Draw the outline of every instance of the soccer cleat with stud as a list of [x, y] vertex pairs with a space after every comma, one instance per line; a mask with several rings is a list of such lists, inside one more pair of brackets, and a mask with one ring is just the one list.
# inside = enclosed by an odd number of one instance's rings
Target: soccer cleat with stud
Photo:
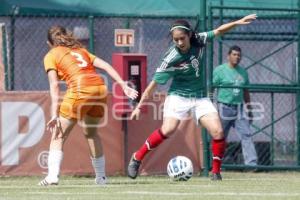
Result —
[[140, 165], [141, 165], [141, 161], [139, 161], [134, 158], [134, 154], [133, 154], [128, 165], [127, 174], [130, 178], [135, 179], [137, 177]]
[[50, 181], [47, 177], [45, 178], [37, 184], [40, 186], [47, 186], [54, 185], [58, 185], [58, 179], [54, 181]]
[[95, 183], [98, 185], [103, 185], [107, 184], [107, 179], [104, 175], [103, 177], [99, 177], [95, 178]]
[[220, 173], [212, 173], [211, 180], [214, 181], [222, 181], [222, 177]]

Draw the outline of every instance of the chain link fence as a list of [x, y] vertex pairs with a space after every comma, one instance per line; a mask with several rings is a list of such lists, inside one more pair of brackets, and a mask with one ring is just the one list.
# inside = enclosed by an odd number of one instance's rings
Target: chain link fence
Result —
[[[231, 45], [238, 45], [242, 48], [243, 54], [241, 65], [246, 68], [249, 74], [251, 84], [250, 89], [252, 102], [256, 102], [264, 106], [263, 119], [253, 121], [251, 128], [259, 159], [258, 164], [265, 167], [284, 167], [291, 168], [299, 166], [298, 107], [299, 98], [298, 93], [299, 80], [298, 73], [298, 35], [299, 14], [298, 10], [268, 9], [247, 9], [224, 7], [210, 7], [209, 12], [208, 24], [210, 30], [224, 23], [234, 20], [251, 13], [257, 13], [260, 19], [248, 26], [241, 26], [214, 41], [208, 49], [208, 65], [211, 70], [225, 61], [228, 49]], [[122, 52], [143, 53], [148, 55], [147, 80], [151, 80], [163, 54], [171, 42], [169, 31], [170, 25], [177, 18], [163, 17], [129, 17], [77, 16], [53, 14], [30, 16], [0, 16], [1, 36], [6, 39], [1, 46], [4, 64], [5, 88], [12, 91], [36, 91], [49, 90], [48, 81], [43, 65], [43, 58], [49, 49], [46, 43], [47, 30], [54, 25], [62, 25], [76, 34], [76, 30], [88, 30], [84, 35], [78, 36], [86, 47], [98, 56], [111, 63], [112, 54], [116, 52]], [[239, 135], [232, 129], [228, 138], [228, 146], [224, 162], [224, 168], [244, 167]], [[128, 48], [114, 47], [114, 29], [130, 28], [135, 30], [135, 46]], [[197, 17], [185, 17], [194, 27], [197, 23]], [[108, 80], [109, 89], [113, 83]], [[160, 90], [166, 90], [162, 86]]]
[[[255, 12], [258, 16], [258, 20], [247, 26], [239, 26], [229, 33], [219, 38], [210, 47], [209, 55], [210, 53], [209, 64], [211, 69], [227, 61], [227, 54], [230, 46], [237, 45], [241, 47], [242, 51], [242, 62], [239, 64], [247, 70], [251, 85], [247, 88], [250, 90], [251, 102], [261, 105], [264, 111], [258, 115], [263, 115], [258, 119], [253, 121], [251, 125], [252, 138], [254, 142], [258, 156], [258, 164], [262, 169], [267, 168], [273, 169], [284, 168], [295, 168], [299, 167], [299, 149], [298, 122], [299, 102], [298, 93], [299, 89], [298, 64], [298, 39], [299, 10], [294, 10], [251, 8], [253, 9], [228, 7], [210, 7], [209, 22], [210, 28], [218, 26], [222, 24]], [[245, 167], [240, 142], [241, 136], [232, 128], [227, 139], [228, 145], [224, 161], [224, 168], [230, 168]]]
[[[54, 25], [61, 25], [74, 32], [74, 34], [80, 38], [82, 43], [95, 54], [110, 63], [112, 60], [112, 54], [117, 52], [138, 53], [143, 53], [148, 55], [148, 81], [151, 80], [156, 68], [160, 61], [165, 50], [170, 45], [171, 39], [169, 36], [169, 29], [171, 24], [176, 18], [165, 17], [147, 18], [121, 17], [81, 16], [48, 15], [44, 16], [22, 16], [0, 17], [0, 22], [5, 30], [7, 39], [7, 45], [1, 47], [4, 51], [3, 56], [7, 57], [6, 69], [7, 77], [7, 90], [20, 91], [33, 91], [48, 90], [48, 82], [43, 66], [43, 58], [49, 49], [46, 43], [47, 30]], [[135, 46], [130, 48], [114, 47], [114, 29], [130, 28], [135, 30]], [[196, 17], [189, 17], [185, 19], [196, 25]], [[86, 30], [87, 32], [83, 35], [77, 34], [78, 30]], [[110, 89], [112, 84], [109, 78], [108, 83]], [[93, 38], [88, 37], [93, 34]]]

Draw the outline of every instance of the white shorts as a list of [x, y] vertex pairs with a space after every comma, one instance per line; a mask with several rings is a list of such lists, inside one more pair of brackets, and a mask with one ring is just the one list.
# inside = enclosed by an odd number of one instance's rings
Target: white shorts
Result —
[[173, 117], [182, 120], [190, 118], [191, 116], [194, 117], [197, 122], [198, 122], [201, 117], [207, 114], [212, 113], [217, 113], [217, 111], [213, 104], [209, 98], [187, 98], [179, 96], [173, 95], [168, 95], [165, 101], [164, 106], [164, 112], [163, 117]]

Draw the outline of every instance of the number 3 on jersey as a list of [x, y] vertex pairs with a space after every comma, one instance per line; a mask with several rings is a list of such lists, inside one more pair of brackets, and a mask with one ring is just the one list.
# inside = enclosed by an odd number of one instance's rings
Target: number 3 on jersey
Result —
[[78, 66], [81, 67], [87, 67], [88, 64], [87, 61], [84, 60], [82, 55], [78, 53], [74, 52], [69, 53], [76, 58], [75, 59], [79, 62]]

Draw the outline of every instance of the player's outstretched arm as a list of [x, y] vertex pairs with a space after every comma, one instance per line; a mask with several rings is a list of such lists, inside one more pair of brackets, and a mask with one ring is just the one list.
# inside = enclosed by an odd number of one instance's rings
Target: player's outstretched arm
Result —
[[135, 108], [131, 114], [130, 119], [139, 119], [141, 107], [143, 106], [143, 102], [147, 99], [150, 99], [148, 98], [152, 97], [153, 93], [155, 90], [157, 86], [157, 83], [156, 82], [152, 80], [147, 87], [142, 95], [140, 100], [138, 104]]
[[97, 57], [96, 57], [93, 63], [94, 66], [101, 69], [106, 71], [116, 82], [122, 86], [123, 91], [127, 97], [128, 97], [132, 99], [136, 99], [138, 96], [138, 92], [134, 89], [129, 87], [126, 82], [122, 79], [115, 69], [109, 64], [103, 60]]
[[255, 14], [251, 14], [249, 15], [248, 15], [238, 20], [224, 24], [217, 28], [213, 30], [215, 36], [218, 36], [223, 34], [227, 32], [236, 26], [240, 25], [244, 25], [249, 24], [257, 18], [257, 15]]
[[54, 134], [54, 139], [57, 139], [61, 132], [61, 128], [59, 118], [59, 95], [60, 91], [59, 87], [58, 78], [57, 72], [55, 70], [51, 70], [47, 72], [49, 83], [50, 88], [51, 104], [51, 119], [48, 121], [47, 126], [47, 130]]

